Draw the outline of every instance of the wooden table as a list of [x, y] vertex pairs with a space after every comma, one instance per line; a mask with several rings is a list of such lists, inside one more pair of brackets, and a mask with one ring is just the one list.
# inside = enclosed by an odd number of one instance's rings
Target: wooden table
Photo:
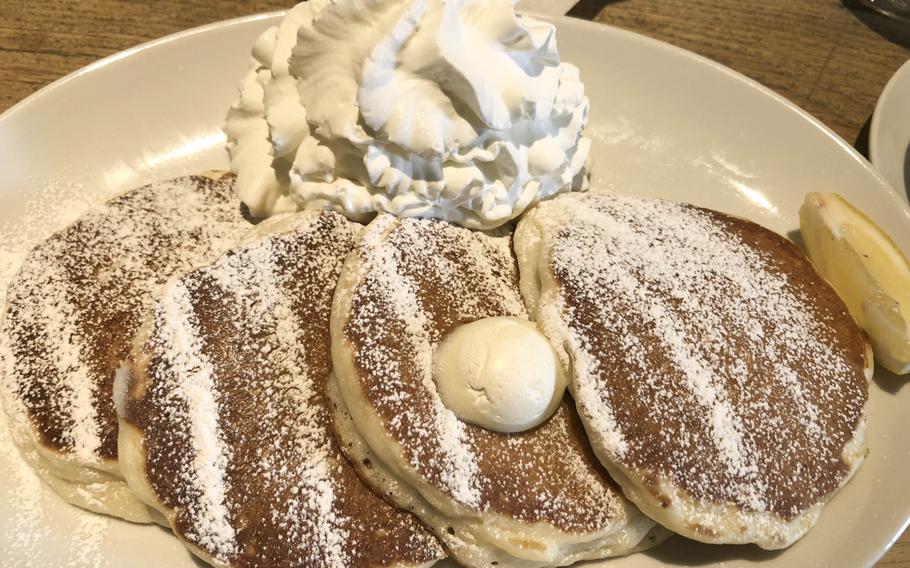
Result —
[[[769, 86], [822, 120], [848, 141], [865, 153], [867, 124], [884, 83], [910, 55], [910, 25], [897, 23], [867, 10], [855, 0], [581, 0], [569, 14], [629, 29], [669, 42], [710, 57]], [[0, 11], [0, 107], [1, 111], [52, 81], [95, 60], [150, 39], [209, 22], [291, 6], [289, 2], [261, 0], [161, 0], [148, 2], [103, 0], [59, 0], [55, 2], [28, 2], [24, 0], [1, 0]], [[910, 568], [910, 532], [901, 538], [878, 566]]]

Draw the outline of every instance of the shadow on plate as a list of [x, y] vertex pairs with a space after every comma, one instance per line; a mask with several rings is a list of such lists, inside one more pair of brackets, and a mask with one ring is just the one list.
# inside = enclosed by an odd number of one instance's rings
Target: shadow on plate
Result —
[[[185, 550], [188, 560], [193, 564], [199, 568], [210, 568], [210, 565], [205, 562], [187, 549]], [[147, 525], [153, 527], [167, 534], [169, 538], [174, 538], [174, 534], [170, 528], [157, 524]]]
[[786, 237], [797, 246], [805, 253], [805, 244], [799, 229], [795, 229], [786, 233]]
[[612, 4], [625, 1], [626, 0], [580, 0], [570, 10], [566, 15], [572, 17], [592, 21], [610, 4]]
[[873, 380], [878, 386], [882, 390], [892, 395], [898, 395], [900, 391], [910, 383], [910, 375], [899, 376], [877, 365], [875, 369], [875, 373]]
[[909, 144], [905, 152], [903, 172], [904, 176], [904, 187], [906, 196], [910, 201], [910, 146]]
[[868, 160], [870, 159], [869, 151], [870, 135], [872, 116], [871, 113], [861, 128], [854, 143], [854, 148]]
[[244, 203], [240, 203], [240, 210], [242, 217], [253, 225], [256, 225], [263, 220], [258, 218], [253, 217], [250, 211], [248, 206]]
[[697, 566], [741, 560], [753, 562], [771, 562], [784, 551], [766, 551], [754, 545], [711, 545], [698, 542], [679, 536], [675, 536], [659, 546], [640, 553], [656, 560], [665, 566]]

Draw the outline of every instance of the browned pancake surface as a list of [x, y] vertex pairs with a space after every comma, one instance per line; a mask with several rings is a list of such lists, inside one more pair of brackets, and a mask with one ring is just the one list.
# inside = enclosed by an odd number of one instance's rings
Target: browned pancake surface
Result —
[[9, 289], [4, 332], [8, 342], [12, 387], [28, 414], [41, 444], [88, 465], [117, 458], [117, 419], [110, 396], [116, 367], [127, 357], [133, 337], [151, 303], [152, 293], [168, 278], [216, 257], [250, 228], [233, 196], [233, 175], [217, 181], [194, 176], [157, 183], [131, 191], [82, 218], [30, 251]]
[[357, 227], [336, 213], [323, 213], [296, 232], [282, 234], [229, 253], [213, 265], [170, 283], [156, 306], [151, 338], [140, 349], [123, 418], [144, 433], [146, 457], [145, 474], [158, 501], [176, 514], [174, 531], [207, 555], [230, 566], [366, 566], [420, 565], [443, 557], [435, 538], [408, 514], [393, 509], [362, 484], [334, 441], [324, 388], [330, 373], [329, 317], [332, 297], [345, 254], [352, 247]]
[[461, 506], [478, 513], [497, 513], [525, 523], [546, 522], [565, 532], [599, 532], [626, 515], [619, 490], [593, 456], [569, 398], [551, 419], [531, 431], [510, 435], [493, 432], [458, 420], [440, 401], [430, 375], [432, 352], [446, 334], [459, 325], [485, 317], [504, 316], [527, 317], [518, 287], [516, 262], [511, 251], [511, 233], [492, 235], [471, 231], [439, 221], [381, 216], [369, 226], [358, 251], [363, 263], [363, 273], [352, 295], [350, 315], [343, 336], [351, 343], [362, 392], [421, 483], [428, 483]]
[[[566, 345], [576, 367], [574, 390], [587, 426], [604, 439], [606, 458], [654, 492], [660, 478], [687, 492], [697, 502], [729, 504], [745, 511], [771, 513], [787, 521], [799, 516], [840, 486], [855, 464], [846, 464], [841, 454], [859, 430], [867, 397], [863, 335], [832, 288], [819, 277], [801, 251], [784, 238], [753, 223], [683, 204], [611, 195], [596, 195], [558, 200], [540, 210], [558, 212], [561, 226], [554, 226], [550, 267], [559, 289], [557, 303], [541, 306], [541, 318], [555, 342]], [[706, 516], [704, 530], [710, 531], [711, 519]]]

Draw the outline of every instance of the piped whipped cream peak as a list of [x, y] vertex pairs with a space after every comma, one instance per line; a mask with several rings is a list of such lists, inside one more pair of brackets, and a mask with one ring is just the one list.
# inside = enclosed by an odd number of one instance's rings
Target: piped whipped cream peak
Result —
[[502, 432], [518, 432], [530, 429], [544, 422], [556, 409], [563, 397], [567, 384], [566, 377], [548, 341], [531, 322], [516, 317], [490, 317], [460, 326], [450, 333], [437, 349], [434, 358], [434, 379], [444, 404], [461, 419], [487, 429]]
[[243, 83], [239, 100], [231, 107], [225, 128], [240, 197], [256, 218], [306, 208], [333, 209], [361, 222], [381, 211], [403, 216], [439, 217], [472, 228], [488, 229], [508, 222], [536, 202], [564, 191], [585, 189], [590, 141], [583, 136], [589, 105], [576, 67], [559, 61], [554, 26], [515, 13], [513, 0], [313, 0], [294, 6], [279, 26], [266, 31], [254, 44], [251, 69]]

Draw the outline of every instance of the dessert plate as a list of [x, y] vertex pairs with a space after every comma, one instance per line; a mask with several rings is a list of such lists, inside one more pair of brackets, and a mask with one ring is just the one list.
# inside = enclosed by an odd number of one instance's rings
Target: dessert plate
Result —
[[885, 86], [875, 108], [869, 132], [869, 153], [871, 161], [882, 175], [904, 199], [910, 199], [910, 60], [900, 67]]
[[[795, 236], [798, 209], [807, 191], [836, 191], [860, 206], [910, 253], [910, 209], [881, 176], [847, 144], [819, 122], [769, 90], [717, 64], [677, 48], [620, 29], [557, 17], [561, 57], [580, 66], [594, 110], [588, 131], [594, 142], [594, 185], [604, 189], [677, 199], [747, 217], [779, 232]], [[107, 196], [149, 180], [229, 166], [220, 126], [248, 64], [250, 46], [261, 31], [279, 21], [280, 14], [268, 14], [197, 28], [109, 57], [53, 84], [0, 116], [0, 267], [8, 276], [26, 247]], [[776, 566], [862, 566], [874, 564], [910, 518], [910, 494], [905, 489], [909, 464], [910, 392], [907, 381], [879, 371], [872, 384], [869, 405], [869, 458], [854, 480], [832, 501], [815, 529], [790, 549], [772, 554], [750, 546], [708, 546], [677, 538], [655, 549], [608, 563], [614, 568], [643, 568], [669, 565], [742, 567], [758, 562]], [[0, 421], [0, 552], [7, 566], [195, 566], [192, 557], [164, 530], [86, 514], [60, 501], [22, 464], [4, 421]]]

